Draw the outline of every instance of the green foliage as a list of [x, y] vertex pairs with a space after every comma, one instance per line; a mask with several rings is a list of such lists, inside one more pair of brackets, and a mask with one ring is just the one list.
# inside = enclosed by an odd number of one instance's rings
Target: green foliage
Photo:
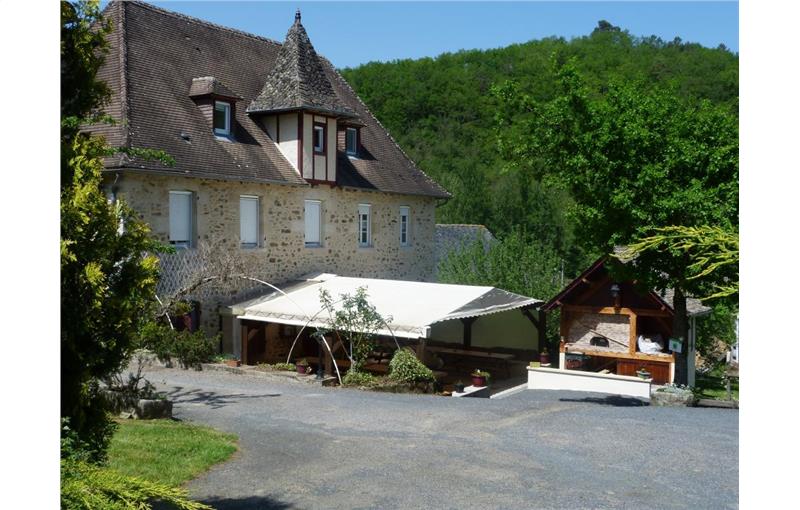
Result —
[[685, 227], [679, 225], [653, 229], [651, 234], [627, 246], [625, 251], [620, 254], [619, 258], [632, 259], [649, 250], [672, 253], [687, 256], [687, 280], [696, 280], [713, 288], [713, 294], [703, 297], [704, 300], [738, 295], [739, 285], [739, 243], [738, 232], [712, 226]]
[[[518, 231], [513, 231], [486, 248], [480, 240], [450, 253], [439, 262], [439, 282], [487, 286], [492, 286], [520, 294], [540, 299], [547, 299], [559, 292], [570, 276], [561, 274], [566, 263], [551, 246], [531, 236]], [[548, 320], [546, 338], [557, 338], [558, 320]], [[587, 258], [580, 258], [582, 266], [588, 264]]]
[[375, 339], [379, 331], [387, 325], [391, 318], [383, 318], [373, 305], [369, 303], [366, 288], [360, 286], [354, 294], [341, 294], [339, 299], [336, 303], [325, 289], [320, 290], [320, 301], [323, 307], [328, 313], [327, 328], [320, 328], [315, 334], [324, 335], [334, 333], [343, 339], [349, 347], [348, 356], [351, 362], [351, 371], [359, 372], [375, 346]]
[[122, 420], [110, 446], [108, 466], [124, 475], [137, 477], [152, 482], [157, 482], [175, 486], [179, 486], [204, 472], [211, 466], [228, 459], [237, 449], [237, 437], [205, 426], [170, 420]]
[[392, 379], [406, 383], [435, 382], [435, 377], [432, 371], [419, 360], [411, 349], [406, 348], [396, 350], [389, 364], [390, 369], [389, 374]]
[[471, 373], [472, 376], [477, 377], [483, 377], [485, 378], [487, 382], [491, 379], [491, 373], [487, 371], [479, 369], [476, 369], [475, 371]]
[[540, 242], [532, 236], [516, 231], [501, 238], [486, 249], [481, 241], [477, 241], [458, 250], [454, 250], [440, 261], [439, 270], [439, 281], [446, 283], [493, 286], [524, 295], [540, 298], [551, 296], [560, 290], [564, 283], [561, 277], [561, 259], [552, 247]]
[[296, 365], [292, 363], [276, 363], [272, 364], [260, 363], [257, 368], [266, 371], [296, 371]]
[[99, 110], [108, 100], [110, 90], [95, 76], [108, 49], [105, 40], [109, 27], [101, 18], [97, 1], [72, 3], [61, 2], [61, 194], [61, 415], [70, 419], [70, 428], [91, 453], [91, 461], [101, 461], [113, 427], [108, 420], [102, 399], [97, 396], [96, 381], [119, 371], [130, 357], [133, 336], [152, 299], [158, 275], [157, 259], [153, 254], [162, 246], [150, 238], [148, 227], [122, 202], [110, 203], [101, 188], [102, 158], [110, 152], [103, 139], [78, 132], [81, 125], [102, 118]]
[[[565, 272], [568, 278], [583, 270], [583, 261], [605, 252], [575, 244], [577, 221], [564, 214], [574, 202], [568, 190], [556, 190], [540, 182], [534, 168], [519, 168], [504, 172], [513, 161], [497, 150], [495, 113], [503, 108], [503, 99], [490, 93], [492, 87], [510, 80], [517, 82], [519, 93], [529, 95], [535, 102], [546, 103], [560, 95], [559, 77], [551, 71], [551, 55], [563, 63], [573, 57], [591, 95], [597, 96], [612, 82], [645, 82], [648, 89], [672, 85], [678, 102], [695, 105], [705, 100], [734, 114], [738, 107], [738, 56], [723, 48], [711, 49], [678, 40], [665, 41], [655, 37], [636, 37], [617, 27], [601, 22], [591, 34], [570, 40], [552, 37], [497, 49], [460, 51], [429, 58], [368, 63], [353, 69], [342, 69], [342, 74], [420, 168], [455, 195], [437, 210], [437, 221], [443, 223], [481, 223], [501, 237], [519, 228], [553, 250], [565, 260]], [[530, 116], [524, 109], [508, 111], [514, 123]]]
[[112, 28], [110, 22], [101, 19], [98, 0], [81, 2], [61, 2], [61, 118], [83, 119], [103, 105], [109, 99], [111, 92], [107, 85], [96, 76], [103, 62], [103, 57], [108, 51], [106, 37]]
[[201, 363], [211, 361], [219, 345], [220, 334], [209, 338], [202, 329], [192, 332], [187, 330], [177, 331], [162, 323], [154, 322], [147, 322], [140, 331], [138, 338], [138, 344], [156, 354], [159, 360], [170, 365], [176, 358], [184, 369], [194, 367]]
[[712, 361], [723, 354], [720, 348], [720, 343], [727, 349], [734, 345], [736, 341], [735, 322], [738, 316], [738, 305], [721, 299], [713, 304], [711, 313], [697, 321], [697, 328], [696, 349], [705, 360]]
[[151, 509], [153, 500], [164, 502], [172, 508], [187, 510], [211, 509], [211, 507], [201, 503], [187, 500], [187, 490], [123, 475], [112, 469], [98, 466], [79, 460], [61, 459], [61, 508], [65, 510], [91, 510], [96, 509], [119, 510], [144, 510]]
[[376, 379], [373, 375], [367, 372], [357, 371], [350, 369], [342, 379], [343, 386], [356, 387], [368, 387], [375, 383]]

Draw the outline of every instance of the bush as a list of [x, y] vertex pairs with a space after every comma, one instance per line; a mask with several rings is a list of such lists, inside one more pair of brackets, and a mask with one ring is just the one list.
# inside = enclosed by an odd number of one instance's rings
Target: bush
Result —
[[189, 368], [204, 362], [211, 361], [219, 342], [219, 335], [209, 338], [201, 329], [193, 333], [186, 330], [177, 331], [164, 324], [151, 322], [145, 325], [138, 334], [141, 345], [149, 349], [155, 353], [159, 360], [169, 365], [175, 357], [183, 368]]
[[376, 378], [370, 373], [353, 370], [351, 368], [342, 379], [342, 384], [345, 386], [351, 386], [358, 387], [371, 386], [376, 382]]
[[296, 371], [296, 365], [292, 363], [275, 363], [273, 364], [261, 363], [256, 367], [260, 370], [267, 371]]
[[430, 382], [435, 382], [435, 377], [432, 371], [423, 364], [416, 356], [413, 351], [407, 348], [403, 348], [396, 351], [389, 364], [391, 377], [396, 380], [407, 383]]
[[112, 469], [95, 465], [73, 458], [61, 458], [61, 508], [67, 510], [111, 509], [120, 510], [142, 510], [151, 509], [153, 500], [159, 500], [174, 508], [186, 510], [200, 510], [211, 509], [211, 507], [188, 499], [186, 490], [123, 475]]

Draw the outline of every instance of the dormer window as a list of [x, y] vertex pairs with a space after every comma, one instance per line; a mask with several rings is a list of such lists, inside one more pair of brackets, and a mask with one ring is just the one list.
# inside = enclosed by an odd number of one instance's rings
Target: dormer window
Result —
[[231, 132], [230, 125], [231, 127], [231, 107], [230, 103], [222, 101], [215, 101], [214, 106], [213, 123], [214, 135], [229, 137]]
[[345, 146], [346, 154], [354, 156], [357, 155], [357, 151], [358, 131], [356, 128], [347, 128], [345, 138]]
[[324, 124], [316, 123], [314, 125], [313, 148], [314, 152], [320, 154], [325, 154], [326, 127]]

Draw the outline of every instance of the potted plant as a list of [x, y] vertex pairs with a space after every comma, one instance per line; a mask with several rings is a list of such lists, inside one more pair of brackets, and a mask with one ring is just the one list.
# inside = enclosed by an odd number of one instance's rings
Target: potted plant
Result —
[[636, 373], [639, 378], [646, 380], [651, 378], [651, 374], [645, 367], [641, 367]]
[[465, 386], [463, 382], [459, 380], [454, 385], [454, 391], [459, 393], [463, 393], [465, 388]]
[[471, 374], [472, 381], [472, 385], [476, 387], [485, 387], [490, 379], [490, 372], [484, 371], [477, 369]]
[[233, 355], [231, 354], [226, 354], [224, 357], [223, 362], [226, 366], [233, 367], [240, 367], [241, 365], [241, 361]]
[[550, 364], [550, 359], [547, 347], [544, 347], [541, 352], [540, 355], [540, 365], [543, 366], [549, 366]]
[[301, 359], [295, 363], [297, 373], [301, 375], [307, 375], [309, 372], [309, 365], [308, 361], [304, 358], [302, 359]]

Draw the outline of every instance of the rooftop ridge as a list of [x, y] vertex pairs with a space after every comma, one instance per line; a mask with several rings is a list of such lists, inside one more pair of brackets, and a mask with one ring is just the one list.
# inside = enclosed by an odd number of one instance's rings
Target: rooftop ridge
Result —
[[125, 4], [134, 5], [166, 15], [211, 28], [228, 32], [232, 34], [270, 43], [282, 47], [282, 43], [273, 39], [223, 25], [218, 24], [192, 16], [162, 8], [139, 0], [117, 0]]

